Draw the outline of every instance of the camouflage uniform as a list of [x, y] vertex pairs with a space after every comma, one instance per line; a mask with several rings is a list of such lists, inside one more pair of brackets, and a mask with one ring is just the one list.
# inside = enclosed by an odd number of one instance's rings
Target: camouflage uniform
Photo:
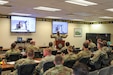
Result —
[[75, 56], [75, 54], [71, 52], [71, 53], [64, 55], [64, 61], [72, 60], [76, 59]]
[[92, 52], [88, 50], [84, 50], [80, 51], [77, 55], [76, 53], [75, 57], [77, 59], [88, 57], [91, 57]]
[[7, 56], [11, 55], [12, 54], [20, 54], [21, 53], [19, 49], [12, 49], [8, 50], [5, 54]]
[[73, 71], [73, 70], [69, 68], [62, 65], [56, 65], [56, 66], [48, 70], [43, 74], [46, 75], [72, 75]]
[[[14, 65], [15, 69], [17, 69], [17, 67], [22, 65], [29, 64], [34, 64], [35, 63], [33, 59], [27, 58], [22, 58], [24, 59], [20, 59], [14, 63], [16, 64]], [[15, 75], [17, 75], [17, 70], [15, 70], [12, 74]]]
[[33, 52], [39, 51], [39, 48], [34, 45], [29, 45], [27, 48], [27, 50], [32, 49], [35, 51]]
[[102, 56], [104, 54], [106, 56], [104, 56], [106, 60], [108, 57], [105, 51], [102, 51], [102, 49], [100, 49], [94, 52], [94, 55], [91, 59], [90, 57], [91, 63], [95, 63], [97, 60], [98, 62], [98, 60], [101, 54]]
[[39, 73], [43, 73], [43, 67], [44, 63], [51, 61], [54, 61], [55, 57], [56, 56], [51, 55], [50, 57], [49, 55], [43, 58], [42, 59], [38, 65], [38, 67], [37, 65], [34, 73], [36, 73], [34, 74], [41, 72]]
[[92, 48], [96, 47], [96, 44], [92, 42], [90, 42], [88, 46], [88, 48]]
[[112, 48], [108, 47], [107, 48], [106, 46], [102, 48], [102, 51], [108, 52], [112, 51]]

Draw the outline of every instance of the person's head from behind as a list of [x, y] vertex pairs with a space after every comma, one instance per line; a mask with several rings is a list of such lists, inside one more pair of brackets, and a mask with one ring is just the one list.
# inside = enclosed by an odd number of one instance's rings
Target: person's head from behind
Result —
[[49, 42], [49, 47], [52, 47], [53, 46], [53, 42]]
[[57, 65], [62, 65], [64, 62], [63, 57], [60, 55], [56, 55], [55, 57], [54, 64]]
[[83, 48], [88, 48], [88, 43], [86, 42], [83, 43]]
[[11, 45], [11, 49], [14, 49], [16, 47], [16, 43], [12, 43]]
[[31, 40], [30, 43], [31, 45], [35, 45], [35, 41], [33, 40]]
[[34, 50], [32, 48], [28, 48], [27, 52], [26, 53], [28, 58], [34, 58]]
[[46, 47], [43, 51], [43, 54], [44, 56], [51, 55], [51, 49], [47, 48]]
[[73, 66], [72, 70], [73, 68], [73, 75], [88, 75], [89, 71], [88, 66], [84, 64], [77, 61]]
[[67, 45], [65, 46], [70, 46], [70, 43], [68, 42], [64, 43]]

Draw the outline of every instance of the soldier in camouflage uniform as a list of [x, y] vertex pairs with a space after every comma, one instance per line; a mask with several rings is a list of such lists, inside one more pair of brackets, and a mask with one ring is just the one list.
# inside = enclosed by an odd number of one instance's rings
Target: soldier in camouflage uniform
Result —
[[42, 74], [43, 72], [43, 67], [44, 63], [51, 61], [54, 61], [55, 56], [51, 54], [51, 50], [48, 48], [46, 48], [45, 50], [44, 48], [43, 55], [46, 57], [42, 58], [42, 59], [38, 65], [37, 67], [36, 65], [36, 68], [34, 72], [34, 74], [38, 74], [36, 73], [40, 74], [38, 73]]
[[55, 63], [55, 67], [52, 68], [48, 70], [43, 74], [46, 75], [72, 75], [73, 71], [71, 68], [66, 67], [62, 65], [64, 61], [63, 60], [62, 56], [60, 55], [56, 55], [54, 62]]
[[[23, 58], [16, 61], [14, 66], [15, 68], [16, 69], [17, 69], [17, 67], [22, 65], [29, 64], [34, 64], [35, 63], [33, 59], [34, 55], [34, 51], [31, 49], [30, 48], [27, 52], [27, 58]], [[15, 75], [17, 75], [17, 70], [15, 70], [12, 74]]]
[[83, 44], [83, 50], [81, 51], [77, 54], [75, 56], [76, 59], [84, 58], [91, 57], [92, 52], [88, 49], [88, 43], [86, 42], [84, 43]]
[[77, 59], [75, 58], [75, 54], [73, 52], [72, 46], [69, 46], [67, 50], [68, 52], [68, 54], [64, 55], [64, 61], [73, 60]]
[[5, 53], [6, 57], [7, 57], [12, 54], [20, 54], [21, 53], [19, 49], [16, 49], [16, 43], [12, 43], [11, 45], [11, 49], [9, 50]]
[[30, 47], [31, 48], [35, 51], [34, 52], [40, 51], [39, 50], [39, 48], [35, 46], [35, 42], [36, 41], [32, 40], [31, 39], [30, 44], [27, 48], [28, 51]]

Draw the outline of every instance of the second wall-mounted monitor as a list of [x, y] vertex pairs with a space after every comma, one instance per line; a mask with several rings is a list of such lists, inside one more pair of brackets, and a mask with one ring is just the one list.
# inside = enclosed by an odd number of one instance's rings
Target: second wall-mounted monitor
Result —
[[55, 21], [53, 21], [52, 24], [52, 33], [55, 34], [57, 33], [58, 30], [61, 34], [67, 34], [68, 32], [68, 22]]
[[32, 17], [16, 16], [11, 16], [11, 26], [10, 24], [11, 28], [10, 27], [11, 31], [12, 32], [36, 32], [36, 18]]

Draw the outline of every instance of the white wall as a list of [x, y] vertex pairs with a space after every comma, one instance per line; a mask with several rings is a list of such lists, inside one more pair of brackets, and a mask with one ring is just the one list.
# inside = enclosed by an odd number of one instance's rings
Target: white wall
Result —
[[[36, 29], [36, 33], [11, 33], [10, 30], [10, 19], [8, 18], [0, 18], [0, 46], [3, 46], [5, 48], [10, 48], [10, 44], [18, 39], [16, 38], [18, 37], [22, 37], [25, 41], [27, 37], [28, 38], [34, 38], [32, 39], [36, 40], [36, 45], [39, 46], [47, 46], [48, 44], [48, 42], [53, 41], [54, 41], [54, 38], [50, 38], [50, 36], [52, 32], [52, 25], [51, 25], [52, 23], [48, 21], [37, 21]], [[89, 25], [85, 24], [81, 24], [69, 23], [68, 26], [68, 37], [63, 40], [68, 41], [72, 44], [70, 45], [75, 45], [77, 47], [82, 47], [82, 44], [85, 40], [85, 33], [88, 33], [89, 31]], [[74, 28], [82, 28], [82, 37], [74, 37]]]

